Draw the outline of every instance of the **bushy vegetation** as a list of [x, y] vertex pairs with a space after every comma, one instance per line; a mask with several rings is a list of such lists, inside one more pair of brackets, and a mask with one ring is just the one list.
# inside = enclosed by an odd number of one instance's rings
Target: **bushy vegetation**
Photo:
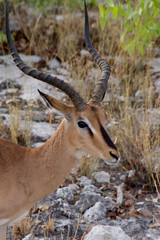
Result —
[[110, 16], [112, 13], [114, 20], [120, 21], [120, 25], [121, 31], [120, 38], [122, 45], [123, 49], [129, 53], [129, 54], [133, 54], [133, 52], [138, 50], [143, 56], [144, 52], [144, 45], [151, 48], [154, 40], [158, 38], [160, 31], [160, 21], [159, 23], [160, 15], [160, 0], [141, 0], [133, 1], [129, 0], [124, 2], [120, 1], [119, 0], [119, 4], [115, 3], [117, 1], [111, 0], [107, 0], [105, 5], [99, 3], [99, 8], [101, 16], [100, 24], [103, 30], [107, 22], [110, 27]]

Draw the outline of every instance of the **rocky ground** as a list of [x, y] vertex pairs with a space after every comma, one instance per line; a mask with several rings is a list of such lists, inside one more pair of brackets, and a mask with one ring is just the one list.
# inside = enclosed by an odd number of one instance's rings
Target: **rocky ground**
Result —
[[[109, 239], [116, 240], [125, 240], [129, 239], [142, 240], [156, 240], [160, 239], [160, 200], [155, 193], [148, 192], [139, 182], [135, 183], [134, 175], [134, 171], [128, 170], [124, 170], [120, 164], [113, 168], [100, 161], [96, 171], [89, 180], [86, 176], [81, 176], [78, 171], [78, 165], [73, 169], [68, 177], [56, 192], [53, 193], [33, 206], [27, 218], [23, 224], [9, 227], [7, 234], [7, 240], [20, 239], [26, 240], [37, 239], [75, 239], [94, 240], [92, 239], [103, 240]], [[16, 68], [12, 61], [10, 56], [0, 57], [0, 116], [3, 127], [1, 133], [1, 137], [9, 137], [11, 134], [9, 127], [13, 120], [12, 116], [14, 111], [18, 114], [18, 131], [29, 131], [32, 147], [40, 146], [54, 132], [58, 125], [62, 116], [55, 112], [49, 113], [41, 102], [37, 89], [43, 90], [46, 93], [52, 94], [60, 100], [69, 101], [63, 93], [56, 90], [50, 86], [25, 76]], [[71, 75], [65, 64], [62, 66], [58, 60], [54, 59], [47, 63], [47, 71], [57, 75], [60, 78], [72, 82]], [[154, 91], [160, 92], [160, 79], [158, 73], [160, 58], [156, 58], [150, 63], [152, 72], [157, 74], [154, 83]], [[41, 57], [29, 56], [22, 56], [26, 63], [33, 66], [41, 61]], [[160, 109], [157, 108], [155, 115], [152, 110], [148, 113], [159, 123], [160, 117]], [[27, 117], [31, 111], [32, 122]], [[49, 124], [49, 115], [52, 115], [52, 119]], [[19, 108], [13, 108], [17, 106], [18, 101]]]

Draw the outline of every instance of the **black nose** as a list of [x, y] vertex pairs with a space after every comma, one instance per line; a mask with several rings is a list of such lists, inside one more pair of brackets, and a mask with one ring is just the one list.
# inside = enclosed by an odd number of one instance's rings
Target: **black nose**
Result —
[[118, 160], [120, 158], [118, 157], [110, 151], [110, 155], [115, 159]]

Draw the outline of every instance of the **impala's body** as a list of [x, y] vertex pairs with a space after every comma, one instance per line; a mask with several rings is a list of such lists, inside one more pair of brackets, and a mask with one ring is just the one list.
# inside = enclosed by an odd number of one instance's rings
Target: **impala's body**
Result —
[[70, 171], [76, 162], [77, 158], [84, 152], [94, 155], [101, 158], [110, 163], [115, 163], [119, 160], [117, 149], [113, 142], [112, 142], [104, 128], [105, 117], [103, 112], [99, 106], [104, 96], [110, 71], [109, 65], [96, 53], [90, 41], [87, 10], [85, 4], [85, 17], [86, 23], [85, 27], [86, 41], [88, 47], [91, 54], [102, 70], [102, 75], [95, 88], [91, 101], [87, 105], [76, 91], [71, 86], [59, 79], [30, 68], [23, 63], [18, 54], [14, 46], [10, 35], [7, 11], [6, 12], [6, 29], [8, 41], [13, 58], [16, 64], [24, 73], [40, 80], [44, 81], [57, 87], [66, 93], [71, 99], [74, 105], [69, 106], [58, 100], [39, 91], [40, 94], [48, 104], [64, 114], [64, 119], [55, 133], [46, 143], [40, 147], [33, 149], [25, 148], [15, 144], [7, 140], [0, 138], [0, 240], [4, 240], [6, 235], [6, 226], [17, 221], [27, 213], [34, 203], [46, 196], [58, 188]]

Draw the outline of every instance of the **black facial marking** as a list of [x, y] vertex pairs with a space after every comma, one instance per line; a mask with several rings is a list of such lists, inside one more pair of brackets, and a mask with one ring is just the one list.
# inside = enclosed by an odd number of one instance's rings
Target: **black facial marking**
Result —
[[109, 147], [113, 148], [113, 149], [117, 150], [117, 148], [112, 141], [107, 133], [99, 121], [100, 127], [100, 128], [103, 138]]
[[118, 160], [118, 158], [115, 154], [114, 155], [111, 151], [110, 154], [114, 159]]
[[91, 137], [93, 138], [93, 133], [89, 127], [88, 126], [88, 131]]

